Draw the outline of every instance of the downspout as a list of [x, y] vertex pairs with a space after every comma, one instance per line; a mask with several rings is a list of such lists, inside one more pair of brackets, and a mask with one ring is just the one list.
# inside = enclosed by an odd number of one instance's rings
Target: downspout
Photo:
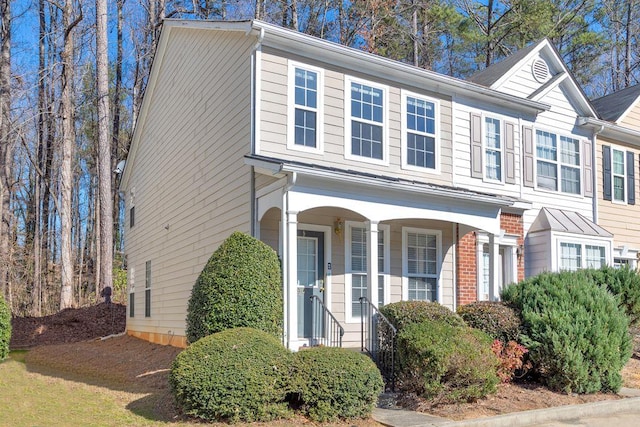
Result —
[[289, 325], [288, 321], [290, 313], [290, 306], [289, 302], [291, 289], [288, 285], [290, 281], [288, 265], [289, 254], [288, 239], [288, 232], [287, 213], [289, 206], [289, 191], [295, 186], [297, 179], [297, 172], [292, 172], [288, 177], [287, 184], [283, 187], [281, 217], [281, 238], [282, 240], [281, 245], [282, 249], [281, 253], [283, 297], [284, 307], [283, 338], [283, 345], [290, 349]]
[[593, 132], [592, 139], [592, 158], [593, 172], [592, 176], [593, 196], [593, 201], [592, 205], [593, 213], [593, 220], [596, 225], [599, 221], [598, 208], [598, 189], [597, 185], [598, 181], [598, 172], [596, 156], [597, 135], [599, 135], [604, 129], [604, 125], [601, 125], [598, 130]]
[[[251, 116], [251, 146], [250, 150], [251, 154], [256, 154], [256, 115], [258, 94], [256, 89], [257, 85], [257, 66], [258, 62], [257, 53], [261, 46], [265, 33], [264, 29], [261, 29], [256, 43], [253, 48], [251, 58]], [[257, 212], [255, 175], [255, 168], [251, 165], [250, 180], [250, 208], [251, 212], [250, 223], [250, 229], [252, 237], [257, 237]]]

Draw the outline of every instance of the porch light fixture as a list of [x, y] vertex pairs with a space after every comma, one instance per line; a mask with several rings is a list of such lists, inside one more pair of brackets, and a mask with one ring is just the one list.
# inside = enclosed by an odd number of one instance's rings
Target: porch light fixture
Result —
[[337, 236], [341, 238], [343, 234], [344, 226], [344, 220], [338, 217], [334, 222], [334, 232]]
[[518, 258], [521, 258], [523, 256], [524, 252], [524, 245], [519, 245], [516, 250], [516, 254]]

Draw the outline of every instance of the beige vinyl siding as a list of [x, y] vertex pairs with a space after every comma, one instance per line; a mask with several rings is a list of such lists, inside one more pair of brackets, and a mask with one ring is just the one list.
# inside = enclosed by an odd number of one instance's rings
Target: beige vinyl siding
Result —
[[[248, 232], [250, 228], [250, 168], [244, 165], [243, 156], [250, 153], [251, 68], [250, 63], [251, 50], [255, 40], [241, 33], [200, 31], [173, 27], [166, 49], [151, 96], [147, 118], [142, 129], [127, 193], [133, 190], [136, 210], [135, 227], [126, 230], [126, 252], [130, 267], [135, 269], [135, 318], [127, 318], [129, 331], [183, 336], [187, 304], [193, 285], [207, 260], [223, 240], [236, 230]], [[145, 262], [151, 260], [151, 317], [144, 318]]]
[[[259, 154], [266, 156], [299, 161], [320, 165], [434, 183], [446, 185], [451, 185], [452, 169], [452, 103], [450, 99], [412, 87], [400, 87], [395, 83], [364, 74], [358, 71], [339, 69], [332, 65], [301, 59], [266, 47], [261, 54], [261, 96]], [[387, 95], [388, 107], [387, 117], [388, 153], [388, 166], [381, 166], [362, 161], [345, 159], [345, 145], [344, 88], [346, 75], [388, 87]], [[324, 152], [320, 154], [287, 149], [287, 113], [288, 55], [293, 61], [324, 69], [324, 96], [322, 100], [324, 112]], [[440, 173], [413, 171], [401, 168], [401, 88], [421, 95], [439, 100]]]
[[[598, 207], [599, 225], [614, 234], [614, 247], [618, 247], [626, 245], [631, 249], [640, 250], [640, 222], [637, 220], [640, 215], [640, 197], [638, 197], [638, 190], [640, 187], [639, 177], [640, 149], [631, 147], [602, 138], [597, 138], [596, 163], [598, 166], [597, 177]], [[604, 200], [602, 156], [602, 149], [603, 145], [608, 145], [615, 149], [634, 152], [634, 160], [636, 203], [635, 205], [631, 205]]]
[[632, 108], [628, 111], [626, 115], [620, 123], [620, 125], [636, 130], [640, 128], [640, 105], [636, 102]]

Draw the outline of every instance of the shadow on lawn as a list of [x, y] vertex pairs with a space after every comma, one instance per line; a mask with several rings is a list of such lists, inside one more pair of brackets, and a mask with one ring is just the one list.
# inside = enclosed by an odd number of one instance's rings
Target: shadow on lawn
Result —
[[168, 384], [169, 369], [173, 360], [181, 349], [153, 344], [130, 337], [123, 336], [109, 340], [36, 347], [29, 351], [24, 358], [28, 371], [48, 376], [95, 386], [107, 389], [115, 395], [119, 401], [126, 401], [126, 408], [135, 414], [153, 421], [178, 421], [176, 406]]

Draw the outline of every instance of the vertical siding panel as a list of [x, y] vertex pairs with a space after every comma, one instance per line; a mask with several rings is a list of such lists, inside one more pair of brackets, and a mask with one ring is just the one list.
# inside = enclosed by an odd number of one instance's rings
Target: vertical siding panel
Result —
[[612, 201], [612, 192], [611, 155], [611, 150], [610, 146], [603, 145], [603, 183], [603, 196], [604, 200]]
[[635, 175], [634, 170], [635, 166], [634, 153], [628, 150], [627, 155], [627, 175], [628, 197], [628, 204], [633, 205], [635, 204]]
[[515, 170], [516, 166], [515, 139], [515, 124], [506, 122], [505, 125], [505, 161], [506, 165], [505, 176], [505, 182], [508, 184], [516, 184], [516, 174]]
[[482, 161], [483, 157], [482, 148], [481, 117], [479, 114], [471, 113], [471, 136], [470, 140], [471, 148], [471, 176], [474, 178], [483, 178], [483, 163]]
[[535, 183], [535, 173], [534, 152], [533, 129], [527, 126], [523, 126], [522, 131], [523, 155], [523, 185], [526, 187], [534, 187]]
[[593, 197], [593, 170], [592, 147], [592, 142], [589, 140], [584, 140], [582, 144], [583, 173], [583, 179], [584, 197]]

